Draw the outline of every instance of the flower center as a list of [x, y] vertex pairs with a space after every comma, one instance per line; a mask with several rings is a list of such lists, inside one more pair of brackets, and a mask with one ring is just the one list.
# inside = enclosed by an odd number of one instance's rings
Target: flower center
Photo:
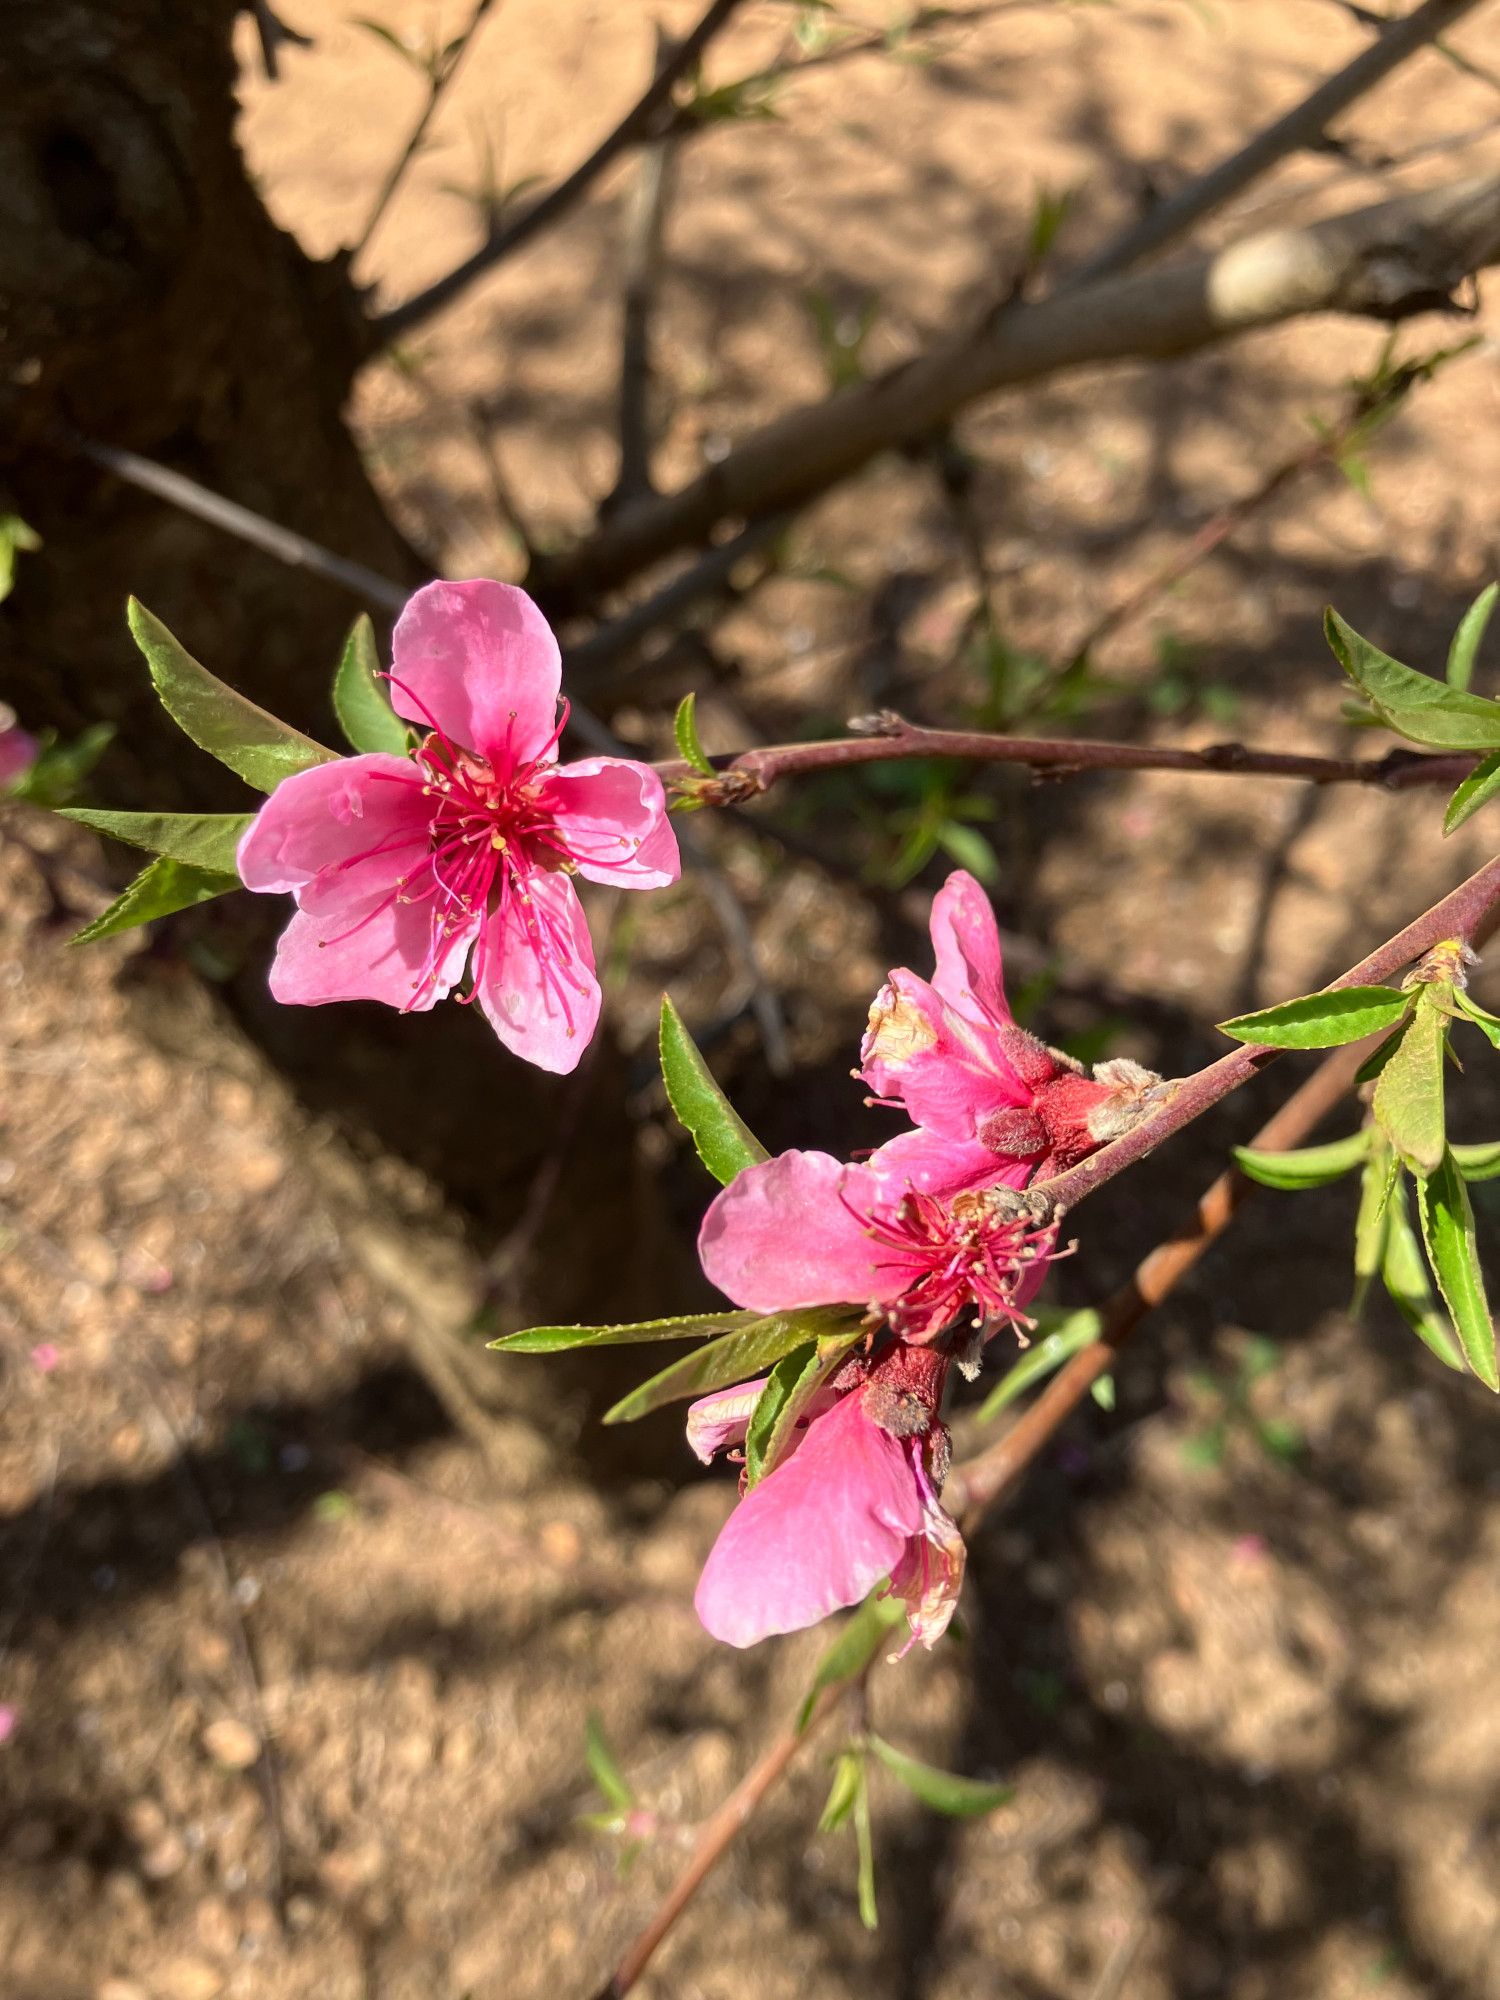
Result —
[[886, 1314], [895, 1331], [908, 1340], [929, 1340], [972, 1306], [976, 1328], [995, 1322], [1028, 1323], [1016, 1300], [1017, 1290], [1034, 1262], [1051, 1254], [1052, 1232], [1023, 1216], [1015, 1216], [989, 1192], [962, 1193], [946, 1201], [913, 1188], [892, 1208], [871, 1216], [866, 1223], [868, 1234], [917, 1270]]

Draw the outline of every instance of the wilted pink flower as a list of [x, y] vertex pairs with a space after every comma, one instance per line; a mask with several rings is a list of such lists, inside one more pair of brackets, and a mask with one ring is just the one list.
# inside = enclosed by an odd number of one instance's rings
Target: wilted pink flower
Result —
[[[934, 1147], [926, 1135], [907, 1135], [863, 1165], [847, 1165], [822, 1152], [790, 1151], [742, 1171], [711, 1203], [699, 1235], [702, 1268], [713, 1283], [740, 1307], [767, 1312], [838, 1303], [870, 1306], [906, 1341], [928, 1342], [971, 1309], [975, 1324], [993, 1327], [1022, 1319], [1052, 1253], [1056, 1231], [1038, 1226], [1008, 1187], [968, 1188], [951, 1196], [933, 1191], [901, 1163], [953, 1157], [949, 1146]], [[1011, 1164], [1006, 1173], [1023, 1178], [1027, 1169]]]
[[964, 871], [951, 874], [934, 900], [930, 920], [936, 968], [931, 982], [906, 969], [895, 969], [871, 1008], [862, 1054], [862, 1076], [882, 1099], [899, 1101], [917, 1125], [938, 1136], [980, 1146], [1007, 1162], [1026, 1162], [1028, 1174], [1059, 1172], [1126, 1128], [1152, 1075], [1129, 1061], [1102, 1063], [1091, 1080], [1073, 1060], [1051, 1049], [1014, 1023], [1004, 992], [1000, 944], [993, 910], [978, 883]]
[[35, 737], [18, 725], [14, 711], [0, 702], [0, 794], [7, 792], [23, 779], [34, 764], [39, 753], [39, 745]]
[[964, 1547], [959, 1530], [938, 1499], [950, 1456], [947, 1430], [936, 1415], [949, 1358], [933, 1350], [898, 1344], [873, 1365], [856, 1360], [841, 1373], [842, 1392], [800, 1432], [788, 1456], [743, 1496], [714, 1543], [694, 1597], [699, 1617], [712, 1636], [739, 1647], [814, 1624], [834, 1610], [860, 1602], [883, 1578], [906, 1603], [913, 1638], [931, 1647], [950, 1621], [963, 1576]]
[[411, 755], [369, 754], [330, 761], [283, 781], [239, 844], [239, 874], [251, 890], [294, 895], [299, 909], [280, 940], [269, 983], [276, 999], [297, 1005], [372, 998], [411, 1012], [428, 1010], [470, 971], [472, 993], [505, 1046], [546, 1070], [574, 1069], [595, 1029], [600, 1005], [590, 937], [572, 876], [625, 888], [655, 888], [677, 880], [679, 857], [659, 776], [644, 764], [607, 756], [558, 765], [560, 658], [556, 640], [531, 598], [514, 586], [481, 580], [435, 583], [415, 592], [394, 629], [391, 698], [397, 713], [427, 732]]

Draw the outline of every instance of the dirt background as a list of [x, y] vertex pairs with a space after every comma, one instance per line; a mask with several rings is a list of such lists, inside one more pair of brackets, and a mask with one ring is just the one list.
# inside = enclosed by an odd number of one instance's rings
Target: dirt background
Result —
[[[73, 957], [61, 941], [106, 895], [97, 851], [13, 811], [0, 850], [0, 1566], [0, 1987], [7, 2000], [517, 2000], [590, 1993], [653, 1905], [692, 1833], [793, 1703], [824, 1641], [810, 1634], [739, 1656], [709, 1644], [691, 1614], [692, 1579], [729, 1500], [666, 1429], [606, 1474], [577, 1375], [512, 1360], [513, 1403], [482, 1427], [425, 1342], [486, 1253], [429, 1182], [308, 1117], [214, 999], [211, 922]], [[919, 1756], [1016, 1784], [1014, 1803], [980, 1824], [941, 1823], [877, 1777], [878, 1936], [859, 1928], [847, 1838], [811, 1835], [834, 1738], [810, 1753], [695, 1903], [640, 1989], [651, 1996], [795, 1996], [1476, 2000], [1500, 1993], [1500, 1728], [1489, 1683], [1500, 1637], [1500, 1470], [1492, 1411], [1376, 1308], [1362, 1330], [1345, 1318], [1349, 1190], [1262, 1198], [1129, 1356], [1112, 1414], [1090, 1405], [1014, 1507], [975, 1540], [964, 1641], [874, 1677], [874, 1725]], [[669, 484], [825, 377], [806, 293], [850, 313], [879, 298], [866, 359], [879, 366], [983, 303], [1012, 270], [1036, 188], [1077, 186], [1063, 261], [1129, 215], [1144, 182], [1200, 167], [1360, 47], [1361, 28], [1328, 0], [1211, 0], [1210, 5], [990, 6], [911, 52], [824, 63], [784, 90], [777, 120], [717, 128], [684, 150], [663, 295], [660, 476]], [[1484, 825], [1441, 845], [1430, 800], [1160, 778], [992, 791], [1012, 968], [1057, 978], [1041, 1024], [1182, 1071], [1212, 1053], [1215, 1017], [1328, 977], [1483, 856]], [[1329, 471], [1304, 480], [1100, 656], [1122, 685], [1087, 726], [1337, 744], [1340, 689], [1317, 635], [1327, 599], [1398, 654], [1430, 664], [1496, 559], [1498, 371], [1489, 338], [1417, 394], [1371, 452], [1367, 493]], [[988, 407], [962, 426], [1006, 638], [1057, 659], [1115, 598], [1330, 418], [1382, 334], [1319, 321], [1165, 371], [1097, 374]], [[608, 485], [624, 169], [570, 220], [361, 379], [353, 417], [392, 511], [447, 574], [518, 571], [519, 547], [495, 509], [475, 409], [540, 545], [580, 532]], [[937, 881], [861, 901], [846, 884], [864, 838], [832, 798], [788, 832], [825, 843], [823, 863], [711, 828], [785, 1008], [796, 1073], [768, 1078], [738, 976], [692, 883], [615, 930], [613, 1001], [648, 1160], [687, 1227], [703, 1200], [648, 1079], [655, 996], [669, 982], [771, 1142], [858, 1140], [858, 1095], [843, 1077], [867, 997]], [[798, 526], [796, 565], [719, 625], [711, 650], [673, 647], [609, 703], [617, 730], [656, 745], [668, 703], [697, 684], [710, 747], [777, 736], [887, 700], [935, 717], [979, 698], [952, 651], [973, 588], [951, 511], [921, 468], [884, 463]], [[650, 61], [647, 9], [605, 0], [502, 0], [362, 269], [382, 303], [401, 299], [471, 246], [483, 128], [506, 183], [563, 170], [637, 94]], [[340, 7], [286, 0], [284, 17], [316, 40], [267, 85], [245, 28], [244, 148], [275, 216], [320, 255], [351, 239], [422, 96], [417, 77]], [[1214, 231], [1268, 225], [1494, 160], [1495, 83], [1425, 56], [1339, 128], [1384, 153], [1480, 134], [1393, 172], [1305, 156], [1259, 185]], [[1106, 1290], [1280, 1092], [1273, 1080], [1101, 1198], [1058, 1290], [1079, 1301]], [[582, 1746], [593, 1708], [659, 1831], [631, 1868], [577, 1817], [595, 1806]], [[1284, 1458], [1236, 1423], [1217, 1463], [1204, 1443], [1256, 1335], [1278, 1343], [1252, 1404], [1298, 1437]], [[711, 79], [741, 76], [781, 45], [790, 10], [757, 4], [714, 51]], [[430, 5], [371, 0], [371, 16], [416, 39], [439, 19]], [[1462, 1116], [1489, 1137], [1500, 1103], [1477, 1056]], [[665, 1258], [659, 1309], [698, 1303], [685, 1261]], [[1454, 38], [1473, 62], [1500, 68], [1493, 19]], [[1431, 320], [1402, 335], [1411, 352], [1470, 332]]]

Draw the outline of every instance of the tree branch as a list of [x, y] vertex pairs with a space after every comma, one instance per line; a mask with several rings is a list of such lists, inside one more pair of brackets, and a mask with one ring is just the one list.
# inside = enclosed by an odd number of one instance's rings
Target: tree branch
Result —
[[[1455, 785], [1474, 768], [1474, 753], [1430, 754], [1396, 747], [1379, 758], [1347, 758], [1251, 749], [1233, 741], [1194, 749], [1083, 738], [1031, 738], [985, 732], [925, 728], [886, 711], [850, 725], [866, 732], [839, 739], [765, 747], [713, 758], [717, 779], [698, 795], [708, 805], [734, 804], [766, 792], [780, 780], [841, 767], [928, 758], [953, 758], [979, 763], [1023, 766], [1061, 776], [1091, 771], [1150, 770], [1285, 777], [1321, 784], [1356, 783], [1396, 790], [1418, 785]], [[654, 766], [665, 780], [690, 780], [696, 775], [692, 766], [674, 758]]]
[[[1186, 1079], [1167, 1085], [1164, 1100], [1129, 1132], [1055, 1178], [1035, 1184], [1032, 1192], [1051, 1201], [1057, 1214], [1063, 1214], [1228, 1096], [1282, 1053], [1279, 1049], [1243, 1045]], [[1322, 991], [1385, 982], [1439, 942], [1449, 938], [1473, 939], [1500, 904], [1500, 858], [1495, 858]]]
[[1258, 233], [1222, 250], [1141, 274], [1113, 277], [1031, 304], [1009, 303], [878, 378], [788, 414], [757, 433], [677, 493], [631, 507], [597, 529], [566, 556], [539, 564], [531, 585], [546, 603], [567, 604], [622, 582], [662, 556], [703, 540], [722, 519], [746, 520], [808, 502], [887, 449], [925, 439], [974, 400], [1009, 387], [1109, 360], [1171, 358], [1200, 350], [1239, 333], [1324, 311], [1393, 320], [1449, 304], [1462, 279], [1500, 259], [1500, 177], [1492, 174], [1299, 227]]
[[1411, 56], [1482, 4], [1484, 0], [1426, 0], [1405, 17], [1382, 26], [1378, 39], [1283, 116], [1264, 129], [1237, 152], [1150, 211], [1069, 278], [1070, 290], [1128, 269], [1184, 233], [1205, 216], [1224, 205], [1284, 157], [1319, 140], [1331, 120]]
[[375, 345], [387, 345], [403, 337], [459, 295], [474, 279], [515, 252], [572, 206], [619, 154], [653, 132], [659, 116], [669, 104], [673, 88], [734, 13], [741, 0], [713, 0], [701, 18], [657, 72], [651, 84], [626, 115], [574, 171], [542, 195], [511, 222], [495, 232], [463, 263], [400, 305], [373, 318], [370, 331]]

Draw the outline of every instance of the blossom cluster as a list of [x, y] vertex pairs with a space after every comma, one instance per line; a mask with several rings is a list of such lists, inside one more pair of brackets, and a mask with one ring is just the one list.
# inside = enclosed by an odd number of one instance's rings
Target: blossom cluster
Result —
[[[700, 1619], [713, 1635], [738, 1646], [806, 1626], [865, 1597], [883, 1578], [904, 1602], [913, 1638], [931, 1647], [949, 1624], [963, 1579], [964, 1541], [939, 1498], [951, 1455], [941, 1404], [950, 1367], [972, 1373], [987, 1342], [1007, 1328], [1025, 1334], [1028, 1308], [1057, 1249], [1057, 1222], [1025, 1191], [1127, 1128], [1153, 1078], [1128, 1062], [1102, 1063], [1093, 1076], [1016, 1025], [1005, 996], [995, 915], [977, 882], [955, 872], [932, 904], [933, 978], [896, 969], [872, 1004], [859, 1070], [880, 1103], [905, 1110], [912, 1126], [854, 1164], [814, 1151], [790, 1151], [741, 1172], [709, 1207], [698, 1244], [704, 1272], [736, 1305], [766, 1312], [840, 1304], [867, 1308], [865, 1351], [847, 1358], [807, 1408], [786, 1456], [743, 1494], [712, 1550], [695, 1595]], [[747, 1383], [702, 1399], [689, 1413], [688, 1439], [702, 1459], [742, 1444], [762, 1383]]]

